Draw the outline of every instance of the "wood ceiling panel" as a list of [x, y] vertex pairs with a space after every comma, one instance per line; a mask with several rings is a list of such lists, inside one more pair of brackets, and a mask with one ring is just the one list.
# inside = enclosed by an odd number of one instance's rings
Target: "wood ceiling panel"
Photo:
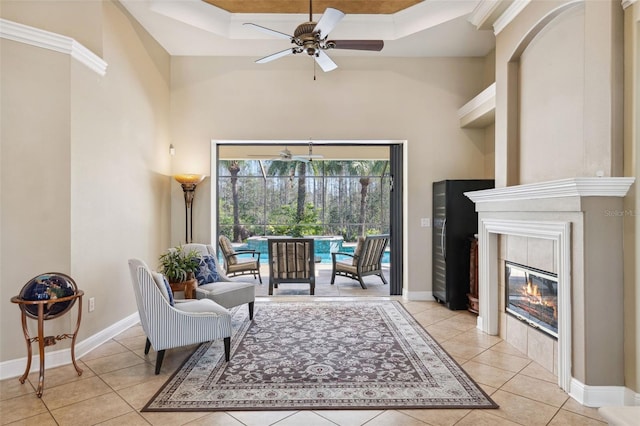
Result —
[[[232, 13], [274, 13], [309, 14], [309, 2], [305, 0], [202, 0], [208, 3]], [[392, 14], [421, 2], [423, 0], [317, 0], [313, 2], [313, 13], [322, 13], [328, 6], [342, 11], [347, 14]]]

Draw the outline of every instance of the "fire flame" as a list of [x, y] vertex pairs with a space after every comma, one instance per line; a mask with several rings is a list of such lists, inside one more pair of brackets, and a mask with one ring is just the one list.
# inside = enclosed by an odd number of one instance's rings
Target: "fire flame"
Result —
[[553, 313], [554, 319], [557, 319], [557, 307], [556, 303], [548, 301], [543, 299], [542, 294], [538, 286], [528, 281], [526, 286], [522, 289], [528, 298], [530, 303], [538, 304], [546, 306], [553, 308]]

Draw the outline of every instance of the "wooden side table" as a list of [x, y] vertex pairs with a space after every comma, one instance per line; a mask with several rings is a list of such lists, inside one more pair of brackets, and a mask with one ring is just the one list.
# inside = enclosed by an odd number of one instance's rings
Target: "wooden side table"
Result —
[[195, 299], [195, 290], [197, 285], [197, 281], [195, 278], [190, 280], [182, 282], [176, 283], [169, 283], [171, 288], [174, 293], [178, 291], [184, 291], [184, 299]]
[[[74, 367], [80, 377], [83, 371], [76, 362], [75, 355], [75, 344], [81, 321], [83, 291], [78, 290], [75, 294], [68, 296], [55, 299], [41, 300], [26, 300], [17, 296], [11, 297], [11, 302], [20, 305], [21, 311], [21, 319], [23, 331], [27, 347], [27, 365], [24, 373], [19, 379], [20, 383], [24, 384], [28, 376], [30, 370], [32, 358], [32, 342], [38, 342], [40, 363], [39, 374], [39, 381], [36, 393], [38, 397], [42, 397], [44, 383], [45, 361], [45, 347], [56, 344], [57, 341], [69, 338], [72, 338], [71, 351], [71, 357]], [[75, 329], [73, 334], [64, 334], [56, 336], [44, 336], [44, 321], [50, 318], [45, 318], [44, 311], [45, 304], [52, 304], [64, 302], [74, 301], [78, 298], [78, 316]], [[30, 337], [27, 321], [26, 305], [37, 305], [38, 337]]]

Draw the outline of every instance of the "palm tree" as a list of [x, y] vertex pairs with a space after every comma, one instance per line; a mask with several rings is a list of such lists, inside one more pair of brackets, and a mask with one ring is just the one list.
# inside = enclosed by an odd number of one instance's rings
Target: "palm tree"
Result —
[[238, 179], [238, 175], [241, 169], [242, 161], [236, 160], [221, 160], [220, 162], [222, 166], [226, 167], [231, 176], [230, 180], [231, 184], [232, 196], [233, 225], [233, 231], [232, 242], [241, 242], [240, 222], [239, 215], [239, 200], [237, 184]]
[[352, 174], [360, 176], [359, 182], [361, 186], [360, 194], [361, 194], [360, 204], [359, 221], [362, 227], [361, 230], [361, 235], [365, 236], [366, 228], [366, 213], [368, 201], [368, 190], [370, 183], [371, 175], [379, 176], [383, 176], [387, 169], [389, 162], [386, 160], [366, 161], [357, 160], [359, 161], [354, 161], [348, 162], [349, 171]]
[[274, 161], [269, 165], [268, 172], [269, 175], [282, 176], [290, 176], [291, 180], [297, 174], [298, 185], [297, 192], [296, 217], [296, 222], [302, 221], [304, 217], [306, 193], [306, 184], [307, 164], [309, 164], [311, 169], [315, 174], [317, 162], [310, 162], [308, 163], [302, 161]]

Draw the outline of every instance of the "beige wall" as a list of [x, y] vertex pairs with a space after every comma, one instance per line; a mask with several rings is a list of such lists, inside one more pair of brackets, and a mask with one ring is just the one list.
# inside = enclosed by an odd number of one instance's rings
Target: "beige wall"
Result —
[[520, 139], [519, 161], [520, 167], [520, 184], [578, 176], [594, 175], [587, 170], [585, 159], [583, 109], [574, 106], [584, 105], [584, 44], [584, 7], [574, 7], [562, 13], [540, 32], [523, 51], [519, 59], [519, 95]]
[[[288, 57], [266, 65], [256, 65], [251, 58], [172, 57], [172, 140], [176, 150], [173, 172], [210, 173], [210, 147], [212, 139], [234, 140], [307, 139], [404, 140], [408, 141], [408, 222], [408, 263], [405, 267], [410, 276], [409, 291], [426, 292], [431, 291], [431, 228], [420, 228], [420, 217], [432, 217], [431, 204], [432, 182], [443, 179], [485, 177], [485, 157], [484, 130], [461, 130], [456, 111], [485, 87], [483, 79], [484, 61], [480, 58], [438, 58], [424, 59], [335, 57], [340, 69], [330, 73], [320, 73], [314, 82], [312, 64], [307, 57]], [[202, 242], [210, 242], [210, 179], [196, 189], [194, 240]], [[184, 203], [179, 185], [172, 183], [172, 245], [184, 240]]]
[[[605, 176], [620, 176], [622, 172], [622, 129], [621, 77], [622, 9], [619, 2], [611, 0], [578, 2], [560, 1], [531, 2], [496, 38], [496, 185], [501, 186], [542, 181], [571, 176], [594, 176], [600, 171]], [[551, 137], [560, 142], [549, 146], [540, 146], [542, 138]], [[552, 163], [541, 170], [532, 169], [539, 162]], [[549, 161], [549, 156], [568, 159], [561, 163]], [[534, 166], [525, 167], [522, 161], [526, 157]], [[570, 83], [573, 88], [560, 87], [563, 82]], [[572, 151], [571, 146], [580, 148]]]
[[[85, 293], [83, 315], [79, 341], [102, 331], [136, 311], [127, 264], [128, 257], [139, 257], [155, 266], [155, 259], [168, 246], [170, 221], [168, 132], [169, 118], [168, 55], [137, 34], [141, 31], [116, 3], [98, 3], [98, 8], [75, 2], [58, 3], [50, 23], [99, 22], [101, 56], [108, 64], [107, 75], [102, 77], [64, 54], [3, 40], [0, 49], [2, 72], [2, 125], [1, 156], [0, 299], [0, 361], [22, 358], [26, 355], [17, 307], [8, 301], [32, 276], [52, 270], [70, 274]], [[3, 18], [26, 24], [32, 19], [33, 2], [13, 2], [8, 9], [3, 1], [2, 8]], [[75, 309], [73, 313], [47, 323], [47, 328], [55, 333], [72, 331]], [[88, 297], [96, 297], [96, 310], [87, 312]], [[54, 349], [69, 347], [69, 341], [61, 341]], [[96, 40], [91, 27], [86, 38]], [[11, 17], [3, 15], [10, 9]], [[73, 34], [81, 40], [83, 34]]]
[[[1, 220], [0, 303], [1, 332], [0, 359], [4, 360], [26, 355], [17, 306], [9, 302], [10, 298], [17, 295], [24, 284], [37, 274], [52, 271], [69, 272], [71, 263], [70, 252], [71, 207], [70, 176], [70, 68], [70, 59], [62, 55], [9, 41], [0, 40], [0, 50], [2, 69], [1, 91], [2, 105], [0, 191]], [[68, 317], [55, 323], [54, 333], [73, 323]]]
[[625, 284], [624, 288], [625, 354], [625, 384], [636, 392], [640, 391], [640, 277], [637, 265], [640, 264], [640, 251], [637, 246], [640, 239], [640, 227], [638, 223], [640, 216], [640, 186], [638, 180], [638, 165], [640, 161], [640, 135], [638, 127], [640, 120], [640, 99], [638, 89], [640, 85], [640, 3], [636, 2], [625, 10], [625, 85], [624, 176], [635, 176], [636, 180], [624, 202], [624, 266]]

